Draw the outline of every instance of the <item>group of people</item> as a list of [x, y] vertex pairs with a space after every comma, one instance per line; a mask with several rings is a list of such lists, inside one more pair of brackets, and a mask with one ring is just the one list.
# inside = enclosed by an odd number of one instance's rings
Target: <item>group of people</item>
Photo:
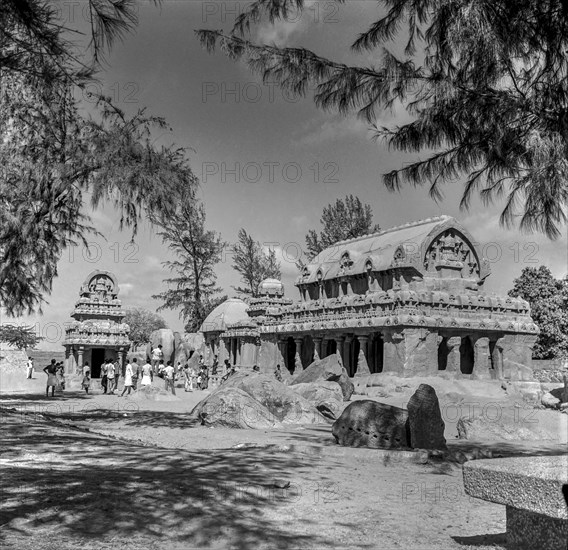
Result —
[[[152, 359], [147, 357], [145, 365], [139, 366], [137, 358], [132, 358], [127, 363], [122, 373], [119, 361], [106, 358], [101, 367], [101, 386], [104, 394], [114, 395], [118, 388], [119, 380], [122, 374], [124, 379], [122, 392], [119, 396], [130, 395], [131, 391], [138, 389], [138, 383], [142, 387], [152, 385], [155, 377], [161, 377], [164, 381], [164, 389], [175, 395], [175, 382], [183, 379], [185, 392], [208, 389], [210, 376], [216, 376], [218, 369], [218, 355], [214, 356], [213, 364], [209, 368], [205, 363], [203, 355], [201, 355], [196, 369], [188, 363], [182, 366], [180, 361], [175, 368], [170, 360], [164, 364], [162, 346], [158, 346], [152, 353]], [[65, 389], [64, 364], [52, 358], [51, 364], [45, 367], [44, 372], [48, 375], [46, 391], [47, 397], [51, 387], [53, 397], [56, 390], [60, 391]], [[82, 387], [88, 395], [91, 385], [91, 367], [87, 361], [82, 368]], [[222, 383], [239, 370], [237, 366], [232, 366], [227, 358], [224, 362], [225, 373], [220, 381]], [[277, 380], [283, 381], [279, 364], [274, 373]], [[259, 372], [259, 367], [255, 365], [252, 370]]]

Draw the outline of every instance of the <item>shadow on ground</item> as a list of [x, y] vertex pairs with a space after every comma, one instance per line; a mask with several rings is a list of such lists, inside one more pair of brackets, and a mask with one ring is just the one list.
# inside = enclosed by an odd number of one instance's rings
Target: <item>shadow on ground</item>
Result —
[[90, 541], [104, 541], [111, 537], [118, 548], [121, 537], [141, 548], [144, 541], [168, 541], [168, 549], [176, 542], [182, 547], [220, 547], [238, 550], [260, 547], [283, 549], [334, 545], [324, 534], [301, 535], [265, 518], [265, 511], [291, 505], [301, 497], [301, 487], [280, 488], [294, 471], [316, 467], [291, 455], [275, 455], [258, 449], [204, 453], [142, 446], [113, 440], [62, 426], [47, 419], [27, 418], [20, 414], [3, 409], [1, 417], [2, 429], [2, 447], [0, 457], [3, 467], [1, 505], [3, 526], [0, 540], [6, 548], [18, 541], [40, 541], [43, 533], [54, 533], [78, 547]]

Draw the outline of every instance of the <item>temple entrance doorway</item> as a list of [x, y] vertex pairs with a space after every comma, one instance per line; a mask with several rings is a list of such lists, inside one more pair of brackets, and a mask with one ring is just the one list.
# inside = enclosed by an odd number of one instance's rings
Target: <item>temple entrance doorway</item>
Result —
[[296, 344], [293, 338], [289, 337], [287, 340], [286, 352], [287, 350], [286, 363], [287, 367], [290, 373], [294, 373], [295, 367]]
[[446, 370], [447, 366], [449, 351], [447, 344], [447, 337], [443, 337], [438, 347], [438, 370]]
[[462, 374], [468, 375], [472, 374], [474, 365], [474, 349], [470, 337], [467, 336], [462, 338], [460, 346], [460, 370]]
[[381, 334], [374, 334], [371, 340], [370, 347], [370, 362], [369, 366], [371, 373], [379, 373], [383, 371], [384, 343], [384, 341]]
[[91, 378], [100, 378], [101, 374], [101, 367], [105, 359], [105, 348], [93, 348], [91, 352]]

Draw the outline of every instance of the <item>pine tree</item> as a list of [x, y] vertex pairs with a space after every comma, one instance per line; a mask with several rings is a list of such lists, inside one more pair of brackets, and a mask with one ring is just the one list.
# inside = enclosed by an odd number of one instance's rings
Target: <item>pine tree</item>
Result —
[[[219, 47], [232, 59], [244, 58], [252, 70], [289, 91], [303, 96], [315, 88], [315, 102], [320, 107], [345, 113], [354, 112], [376, 127], [376, 138], [384, 139], [389, 148], [410, 153], [422, 152], [426, 157], [382, 176], [388, 189], [397, 190], [404, 184], [429, 186], [431, 196], [438, 201], [443, 197], [442, 184], [465, 181], [460, 207], [468, 208], [475, 193], [487, 204], [495, 200], [506, 199], [499, 221], [508, 227], [518, 220], [521, 230], [542, 232], [556, 239], [567, 220], [568, 192], [568, 5], [563, 0], [471, 1], [382, 0], [387, 15], [372, 23], [353, 43], [352, 52], [374, 57], [375, 63], [368, 66], [350, 66], [323, 58], [306, 49], [253, 44], [247, 37], [253, 25], [266, 18], [272, 23], [287, 18], [293, 10], [303, 10], [304, 0], [255, 0], [236, 20], [231, 33], [207, 30], [196, 31], [201, 42], [210, 52]], [[375, 126], [381, 111], [403, 105], [414, 118], [413, 122], [388, 128]], [[402, 55], [395, 54], [391, 45], [405, 41], [406, 46]]]
[[174, 209], [164, 214], [150, 217], [154, 224], [160, 228], [158, 234], [176, 256], [175, 260], [162, 263], [174, 276], [163, 281], [171, 288], [152, 297], [165, 302], [157, 310], [180, 309], [180, 316], [186, 323], [186, 332], [197, 332], [210, 311], [227, 297], [214, 296], [221, 291], [216, 282], [217, 276], [213, 267], [221, 260], [222, 253], [226, 244], [215, 231], [207, 230], [205, 226], [206, 216], [204, 205], [195, 198], [194, 187], [195, 181], [177, 192]]
[[337, 199], [335, 203], [324, 207], [321, 222], [323, 228], [319, 235], [315, 230], [310, 230], [306, 236], [306, 243], [308, 250], [308, 258], [311, 259], [325, 249], [340, 241], [369, 234], [381, 230], [378, 224], [373, 225], [372, 221], [373, 215], [370, 205], [361, 203], [360, 198], [350, 195], [345, 197], [345, 200]]
[[233, 268], [241, 274], [245, 287], [234, 287], [237, 292], [254, 297], [258, 297], [258, 286], [264, 279], [269, 278], [281, 279], [281, 267], [279, 262], [277, 261], [275, 252], [272, 248], [266, 254], [260, 242], [256, 241], [245, 229], [241, 228], [238, 233], [238, 241], [233, 247]]

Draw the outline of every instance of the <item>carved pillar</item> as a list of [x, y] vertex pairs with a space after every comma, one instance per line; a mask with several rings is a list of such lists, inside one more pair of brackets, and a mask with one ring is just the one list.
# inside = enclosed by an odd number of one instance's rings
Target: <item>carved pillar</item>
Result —
[[343, 336], [337, 336], [339, 337], [335, 337], [336, 347], [336, 352], [339, 356], [341, 360], [341, 362], [344, 366], [344, 345], [345, 337]]
[[473, 379], [491, 379], [490, 366], [490, 362], [489, 337], [480, 337], [475, 341], [474, 348], [474, 358]]
[[312, 339], [314, 343], [314, 361], [321, 359], [322, 353], [322, 337], [313, 337]]
[[457, 336], [453, 336], [447, 340], [448, 354], [447, 365], [446, 372], [456, 375], [460, 372], [460, 353], [461, 337]]
[[345, 336], [343, 351], [343, 364], [351, 377], [352, 374], [352, 369], [351, 352], [353, 337], [352, 335]]
[[82, 346], [81, 345], [78, 349], [78, 356], [77, 365], [78, 369], [77, 369], [79, 373], [82, 372], [83, 365], [83, 361], [84, 347]]
[[357, 368], [355, 376], [363, 376], [370, 375], [370, 372], [367, 361], [368, 349], [368, 343], [369, 339], [368, 335], [358, 335], [357, 338], [360, 344], [359, 355], [357, 361]]
[[303, 338], [301, 337], [296, 337], [295, 336], [294, 341], [296, 345], [295, 364], [295, 369], [296, 371], [303, 370], [302, 355], [302, 348]]

